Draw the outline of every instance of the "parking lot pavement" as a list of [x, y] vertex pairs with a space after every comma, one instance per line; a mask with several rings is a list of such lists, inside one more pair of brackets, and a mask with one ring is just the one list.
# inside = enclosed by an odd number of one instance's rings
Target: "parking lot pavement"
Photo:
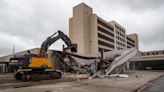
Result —
[[151, 82], [149, 86], [145, 88], [142, 92], [164, 92], [164, 76], [161, 77]]
[[[130, 76], [127, 78], [97, 78], [81, 80], [78, 80], [70, 82], [66, 81], [56, 83], [58, 82], [55, 81], [60, 81], [58, 80], [54, 81], [53, 83], [49, 83], [52, 81], [44, 81], [47, 83], [42, 83], [42, 81], [38, 82], [37, 83], [36, 81], [37, 85], [23, 86], [16, 87], [14, 86], [13, 88], [8, 86], [9, 84], [6, 85], [6, 83], [2, 83], [1, 86], [5, 86], [4, 85], [8, 88], [5, 88], [1, 87], [0, 92], [101, 92], [99, 91], [108, 92], [132, 92], [137, 88], [143, 85], [149, 81], [154, 79], [164, 74], [164, 72], [156, 71], [132, 71], [128, 73], [126, 73]], [[14, 84], [13, 82], [12, 85]], [[11, 83], [10, 84], [11, 86]]]

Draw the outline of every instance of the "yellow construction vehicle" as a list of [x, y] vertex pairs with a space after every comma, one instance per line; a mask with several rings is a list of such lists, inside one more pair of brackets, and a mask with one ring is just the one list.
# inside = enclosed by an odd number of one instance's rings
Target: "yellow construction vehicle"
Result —
[[[31, 54], [30, 51], [26, 51], [29, 53], [24, 55], [18, 56], [16, 56], [12, 58], [10, 58], [10, 64], [9, 62], [10, 67], [15, 69], [17, 70], [15, 74], [15, 78], [18, 80], [25, 80], [23, 81], [32, 80], [50, 79], [56, 79], [61, 78], [62, 73], [58, 70], [54, 70], [53, 67], [52, 61], [50, 61], [46, 58], [48, 57], [47, 52], [48, 48], [55, 42], [59, 39], [61, 39], [66, 43], [67, 47], [67, 48], [64, 49], [68, 49], [72, 51], [70, 52], [76, 52], [77, 50], [77, 46], [76, 44], [72, 44], [70, 39], [69, 39], [67, 35], [65, 35], [62, 31], [58, 31], [51, 36], [46, 39], [42, 44], [40, 50], [38, 54]], [[55, 36], [57, 32], [58, 34], [59, 35]]]

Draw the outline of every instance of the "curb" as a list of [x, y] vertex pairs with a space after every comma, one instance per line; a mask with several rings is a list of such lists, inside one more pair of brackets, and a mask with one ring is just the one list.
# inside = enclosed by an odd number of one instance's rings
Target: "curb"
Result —
[[145, 84], [137, 88], [134, 92], [141, 92], [145, 89], [149, 87], [150, 87], [150, 86], [152, 83], [153, 82], [160, 78], [164, 76], [164, 75], [160, 75], [160, 76], [149, 81]]

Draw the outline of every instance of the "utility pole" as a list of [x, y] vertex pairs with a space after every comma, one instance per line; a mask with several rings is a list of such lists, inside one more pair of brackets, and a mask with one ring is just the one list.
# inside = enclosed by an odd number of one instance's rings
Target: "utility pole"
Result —
[[13, 47], [13, 57], [15, 57], [15, 44]]

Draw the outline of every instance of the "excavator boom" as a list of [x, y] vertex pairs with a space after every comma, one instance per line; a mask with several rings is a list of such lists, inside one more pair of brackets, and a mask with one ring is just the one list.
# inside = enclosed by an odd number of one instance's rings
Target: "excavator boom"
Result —
[[[62, 31], [58, 30], [57, 32], [50, 36], [44, 41], [43, 42], [41, 46], [40, 52], [39, 55], [41, 57], [45, 57], [46, 55], [46, 53], [49, 47], [55, 42], [60, 39], [62, 39], [65, 43], [67, 46], [67, 48], [71, 50], [71, 52], [77, 52], [77, 45], [76, 44], [72, 44], [72, 43], [68, 36], [63, 33]], [[58, 33], [58, 34], [56, 37], [55, 35]]]

